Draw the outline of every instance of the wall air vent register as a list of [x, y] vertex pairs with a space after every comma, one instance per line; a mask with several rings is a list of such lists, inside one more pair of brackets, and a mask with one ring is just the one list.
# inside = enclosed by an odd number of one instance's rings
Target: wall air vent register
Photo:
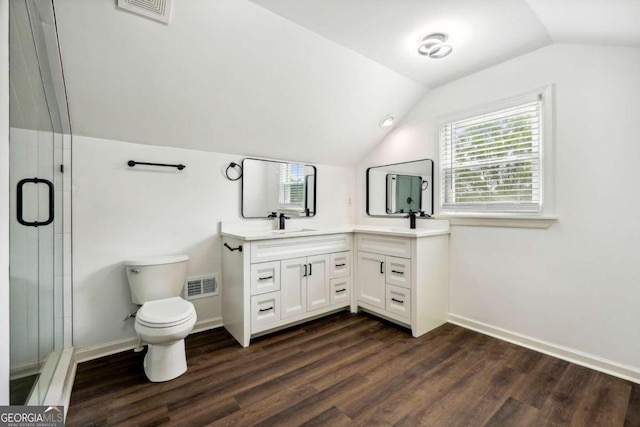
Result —
[[206, 297], [217, 295], [219, 294], [218, 277], [217, 273], [211, 275], [207, 275], [187, 278], [184, 289], [184, 299], [191, 300]]
[[171, 13], [173, 0], [118, 0], [118, 7], [145, 17], [162, 22], [166, 24], [169, 24], [171, 17]]

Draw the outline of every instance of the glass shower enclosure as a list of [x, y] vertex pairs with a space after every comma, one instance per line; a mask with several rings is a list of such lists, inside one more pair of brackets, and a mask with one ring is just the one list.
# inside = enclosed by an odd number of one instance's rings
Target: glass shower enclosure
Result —
[[19, 405], [62, 404], [62, 402], [44, 402], [49, 398], [52, 387], [62, 388], [59, 370], [61, 363], [69, 364], [71, 359], [62, 357], [66, 348], [70, 348], [70, 290], [71, 284], [69, 267], [70, 243], [70, 176], [64, 174], [70, 173], [70, 128], [56, 28], [54, 8], [51, 0], [10, 0], [9, 8], [10, 112], [10, 189], [11, 193], [10, 246], [10, 403]]

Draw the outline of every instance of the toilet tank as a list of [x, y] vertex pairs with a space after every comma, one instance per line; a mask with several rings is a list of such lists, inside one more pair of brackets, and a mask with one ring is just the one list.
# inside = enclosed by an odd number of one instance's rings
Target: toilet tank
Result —
[[182, 294], [187, 272], [188, 255], [174, 255], [168, 256], [136, 259], [125, 261], [125, 268], [131, 292], [132, 301], [136, 304], [141, 305], [148, 301], [180, 296]]

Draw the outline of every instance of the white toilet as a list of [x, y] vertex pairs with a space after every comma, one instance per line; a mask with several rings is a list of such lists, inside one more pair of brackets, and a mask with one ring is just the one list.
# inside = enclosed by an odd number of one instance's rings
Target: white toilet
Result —
[[133, 303], [141, 306], [135, 315], [135, 329], [141, 340], [149, 345], [144, 361], [145, 373], [151, 382], [161, 382], [173, 379], [183, 374], [187, 369], [184, 339], [192, 330], [197, 320], [194, 305], [180, 297], [185, 281], [189, 257], [185, 255], [170, 256], [130, 260], [125, 262], [125, 266]]

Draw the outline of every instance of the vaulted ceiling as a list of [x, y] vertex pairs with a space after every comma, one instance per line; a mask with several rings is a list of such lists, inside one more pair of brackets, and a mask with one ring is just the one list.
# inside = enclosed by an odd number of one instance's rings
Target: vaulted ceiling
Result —
[[[169, 26], [116, 8], [114, 0], [54, 0], [73, 133], [81, 135], [151, 144], [336, 165], [353, 165], [388, 133], [377, 124], [388, 113], [400, 120], [430, 89], [472, 73], [555, 42], [626, 45], [640, 47], [640, 0], [252, 0], [199, 0], [175, 1]], [[418, 41], [428, 33], [446, 32], [454, 49], [450, 56], [436, 61], [416, 54]]]
[[[578, 43], [623, 45], [640, 47], [640, 1], [635, 0], [382, 0], [251, 0], [256, 3], [333, 41], [365, 56], [429, 88], [433, 88], [552, 43]], [[428, 59], [417, 54], [418, 43], [426, 36], [433, 33], [445, 33], [449, 37], [447, 41], [454, 49], [450, 56], [439, 60]]]

